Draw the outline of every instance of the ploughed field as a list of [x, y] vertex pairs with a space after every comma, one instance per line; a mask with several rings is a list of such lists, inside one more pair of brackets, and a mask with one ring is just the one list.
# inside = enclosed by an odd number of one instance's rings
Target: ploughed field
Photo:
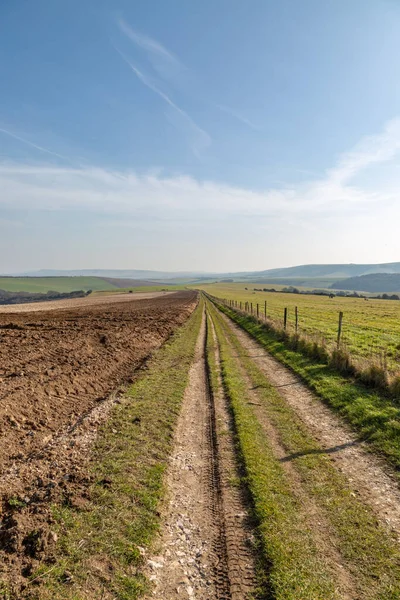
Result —
[[[85, 434], [90, 438], [97, 424], [101, 422], [101, 412], [109, 400], [109, 394], [123, 384], [131, 382], [135, 371], [152, 351], [160, 346], [189, 316], [197, 302], [195, 292], [187, 291], [144, 299], [118, 300], [57, 310], [0, 314], [0, 495], [3, 511], [0, 532], [1, 553], [3, 557], [2, 576], [12, 567], [13, 559], [24, 562], [24, 557], [40, 554], [40, 544], [29, 538], [29, 531], [39, 532], [48, 518], [44, 504], [51, 502], [59, 486], [67, 487], [79, 479], [79, 446], [72, 440], [73, 432], [86, 420], [91, 423]], [[25, 510], [14, 515], [15, 504], [28, 506], [35, 502], [34, 517], [31, 510], [28, 524]]]
[[152, 349], [158, 347], [187, 316], [193, 307], [195, 293], [181, 292], [172, 295], [145, 300], [82, 307], [78, 309], [17, 314], [0, 314], [0, 417], [2, 440], [0, 447], [0, 465], [4, 468], [7, 464], [44, 446], [54, 434], [67, 425], [72, 425], [78, 418], [104, 399], [117, 385], [127, 379]]

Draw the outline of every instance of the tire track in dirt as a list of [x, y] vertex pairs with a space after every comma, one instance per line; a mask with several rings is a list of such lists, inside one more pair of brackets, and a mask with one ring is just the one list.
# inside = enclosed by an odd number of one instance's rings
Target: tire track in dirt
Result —
[[154, 583], [153, 598], [169, 600], [185, 598], [200, 600], [244, 600], [249, 592], [255, 587], [254, 558], [251, 546], [251, 530], [246, 506], [241, 492], [230, 483], [236, 472], [236, 465], [231, 421], [223, 394], [219, 393], [214, 396], [211, 390], [209, 366], [207, 359], [207, 335], [212, 335], [208, 328], [205, 312], [196, 348], [195, 358], [189, 373], [189, 379], [175, 435], [175, 446], [167, 476], [168, 500], [163, 518], [164, 523], [159, 541], [160, 553], [147, 562], [151, 579]]
[[247, 333], [234, 323], [225, 315], [221, 313], [221, 317], [237, 337], [247, 354], [267, 377], [288, 404], [292, 408], [334, 463], [337, 469], [345, 475], [354, 490], [366, 504], [372, 508], [380, 522], [391, 529], [400, 540], [400, 492], [395, 476], [390, 473], [390, 469], [377, 457], [368, 452], [364, 444], [360, 442], [355, 433], [337, 416], [289, 369], [273, 357]]
[[[234, 432], [235, 428], [233, 419], [228, 400], [223, 390], [219, 347], [213, 321], [211, 316], [210, 322], [211, 326], [206, 333], [212, 336], [218, 383], [218, 389], [211, 393], [211, 400], [215, 417], [215, 423], [216, 447], [218, 451], [220, 470], [219, 483], [222, 499], [225, 538], [228, 570], [230, 585], [230, 600], [241, 600], [248, 597], [256, 587], [255, 566], [256, 559], [254, 544], [254, 524], [247, 509], [250, 504], [249, 495], [242, 485], [236, 485], [242, 476], [236, 455]], [[205, 367], [209, 368], [209, 359]]]

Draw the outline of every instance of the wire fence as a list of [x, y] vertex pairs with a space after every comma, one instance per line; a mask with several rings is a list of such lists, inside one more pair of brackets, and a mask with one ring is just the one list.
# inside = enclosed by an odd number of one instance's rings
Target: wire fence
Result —
[[351, 322], [351, 312], [347, 313], [342, 310], [338, 310], [327, 319], [321, 316], [302, 306], [277, 306], [267, 300], [263, 302], [256, 302], [213, 297], [217, 301], [244, 314], [248, 314], [266, 323], [276, 331], [285, 332], [289, 335], [296, 335], [325, 349], [330, 355], [335, 350], [340, 349], [345, 351], [351, 356], [352, 362], [357, 369], [361, 371], [372, 366], [378, 366], [386, 371], [390, 377], [400, 376], [400, 332], [383, 331], [377, 326], [366, 323], [364, 327]]

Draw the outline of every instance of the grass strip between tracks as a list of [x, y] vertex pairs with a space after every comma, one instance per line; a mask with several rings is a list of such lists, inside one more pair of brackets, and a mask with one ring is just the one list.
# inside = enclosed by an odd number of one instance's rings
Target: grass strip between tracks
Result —
[[257, 389], [257, 396], [262, 402], [268, 419], [278, 432], [281, 442], [288, 454], [292, 456], [292, 463], [300, 475], [305, 488], [323, 510], [333, 529], [338, 550], [347, 564], [359, 589], [360, 597], [367, 599], [386, 600], [400, 597], [400, 555], [398, 544], [384, 528], [379, 526], [373, 512], [359, 501], [348, 485], [344, 475], [337, 471], [319, 445], [308, 433], [304, 425], [249, 356], [234, 333], [220, 320], [221, 331], [236, 353], [240, 356], [240, 362], [250, 379], [252, 386]]
[[[59, 556], [47, 575], [48, 565], [32, 576], [44, 583], [31, 598], [74, 600], [102, 598], [106, 599], [131, 600], [142, 596], [148, 589], [148, 583], [142, 573], [143, 551], [152, 541], [160, 523], [159, 504], [164, 492], [163, 477], [172, 448], [174, 430], [183, 397], [201, 323], [203, 300], [186, 323], [154, 355], [147, 364], [147, 368], [129, 390], [123, 402], [114, 409], [106, 425], [100, 430], [94, 450], [90, 469], [95, 482], [90, 488], [90, 500], [83, 509], [56, 506], [54, 510], [60, 529]], [[32, 593], [36, 586], [32, 584]]]
[[235, 358], [225, 336], [221, 323], [215, 311], [211, 308], [215, 328], [220, 348], [221, 370], [224, 388], [230, 401], [237, 433], [239, 447], [246, 474], [247, 484], [253, 500], [255, 517], [259, 525], [261, 548], [265, 561], [269, 565], [267, 575], [270, 592], [268, 597], [278, 600], [326, 600], [338, 599], [330, 575], [319, 555], [313, 536], [313, 532], [302, 522], [297, 501], [292, 493], [282, 466], [274, 455], [263, 430], [250, 405], [246, 384], [239, 372]]
[[350, 378], [340, 375], [326, 364], [317, 362], [289, 348], [261, 323], [251, 316], [244, 315], [221, 305], [217, 307], [253, 337], [272, 355], [302, 378], [307, 385], [312, 390], [331, 407], [340, 413], [359, 434], [361, 438], [369, 443], [371, 448], [386, 458], [391, 465], [395, 467], [396, 471], [400, 471], [400, 408], [394, 405], [392, 400], [369, 389]]

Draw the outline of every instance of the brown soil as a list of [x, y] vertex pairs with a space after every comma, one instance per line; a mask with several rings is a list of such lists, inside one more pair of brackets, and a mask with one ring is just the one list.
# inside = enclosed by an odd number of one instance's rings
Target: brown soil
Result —
[[150, 299], [136, 299], [131, 296], [121, 303], [115, 299], [77, 308], [16, 314], [0, 314], [0, 509], [0, 580], [10, 584], [14, 598], [19, 598], [30, 574], [44, 557], [50, 555], [57, 536], [52, 529], [52, 519], [49, 513], [50, 503], [61, 499], [65, 503], [84, 505], [86, 489], [89, 482], [84, 467], [90, 446], [99, 424], [104, 420], [113, 403], [120, 402], [116, 389], [133, 380], [135, 373], [152, 351], [163, 343], [178, 325], [183, 323], [195, 307], [197, 295], [193, 292], [180, 292]]
[[105, 304], [113, 304], [123, 302], [131, 302], [135, 300], [151, 299], [173, 293], [174, 292], [136, 292], [132, 294], [119, 292], [111, 294], [96, 294], [90, 295], [84, 298], [73, 298], [69, 299], [30, 303], [7, 305], [0, 306], [0, 313], [28, 313], [55, 310], [73, 309], [79, 307], [102, 306]]
[[175, 446], [167, 478], [168, 500], [163, 517], [164, 523], [159, 541], [160, 552], [148, 562], [150, 578], [154, 583], [153, 597], [169, 599], [221, 600], [225, 599], [244, 600], [255, 587], [254, 559], [252, 547], [252, 529], [244, 497], [240, 489], [230, 481], [238, 476], [233, 439], [232, 426], [225, 398], [221, 390], [214, 397], [210, 390], [206, 358], [206, 346], [207, 326], [204, 318], [190, 375], [175, 436]]

